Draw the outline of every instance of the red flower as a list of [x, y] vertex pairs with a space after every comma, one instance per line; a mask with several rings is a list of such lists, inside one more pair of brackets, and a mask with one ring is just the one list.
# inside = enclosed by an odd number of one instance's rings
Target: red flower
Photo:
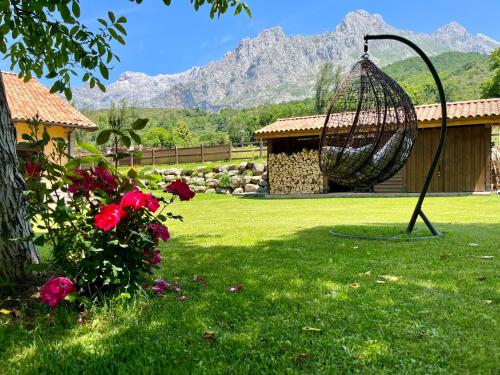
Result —
[[180, 200], [185, 201], [187, 201], [191, 199], [196, 195], [193, 191], [192, 192], [186, 182], [180, 179], [177, 180], [173, 181], [165, 190], [165, 191], [179, 196]]
[[90, 191], [96, 190], [95, 178], [88, 171], [84, 171], [80, 169], [75, 169], [74, 172], [80, 177], [70, 177], [72, 184], [68, 188], [68, 192], [75, 194], [83, 193], [83, 195], [88, 196]]
[[148, 195], [144, 194], [143, 192], [137, 191], [132, 191], [134, 192], [129, 192], [125, 194], [122, 198], [121, 203], [122, 207], [130, 207], [135, 210], [139, 210], [142, 209], [147, 202], [148, 200]]
[[108, 231], [113, 228], [116, 227], [120, 220], [122, 218], [126, 216], [126, 213], [121, 206], [113, 203], [106, 206], [102, 207], [98, 214], [97, 213], [94, 219], [94, 225], [99, 228], [105, 230], [103, 231]]
[[227, 291], [230, 293], [240, 293], [243, 287], [242, 285], [234, 285], [236, 286], [231, 286], [227, 288]]
[[48, 304], [52, 308], [56, 307], [58, 303], [62, 300], [64, 300], [69, 293], [77, 292], [72, 283], [68, 278], [62, 277], [57, 277], [49, 280], [44, 284], [40, 290], [40, 299]]
[[148, 210], [152, 212], [155, 212], [160, 206], [160, 204], [158, 200], [153, 197], [151, 193], [150, 193], [145, 196], [147, 196], [147, 200], [145, 205]]
[[38, 177], [40, 177], [41, 173], [41, 167], [39, 164], [35, 163], [30, 160], [26, 163], [25, 168], [26, 175], [31, 178]]
[[151, 229], [153, 239], [156, 243], [159, 238], [166, 242], [170, 239], [170, 235], [167, 227], [161, 224], [152, 223], [154, 224], [149, 224], [149, 228]]
[[96, 167], [94, 171], [95, 176], [97, 181], [97, 187], [103, 190], [107, 193], [110, 194], [116, 189], [117, 185], [116, 181], [117, 181], [118, 177], [116, 176], [111, 175], [107, 169], [105, 168]]

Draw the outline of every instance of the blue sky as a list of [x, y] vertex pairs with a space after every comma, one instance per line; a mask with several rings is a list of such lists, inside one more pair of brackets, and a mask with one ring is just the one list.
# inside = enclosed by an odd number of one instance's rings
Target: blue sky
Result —
[[96, 19], [106, 14], [107, 10], [112, 9], [118, 15], [125, 15], [128, 19], [127, 29], [128, 33], [126, 46], [116, 45], [116, 50], [121, 58], [121, 63], [115, 66], [111, 73], [110, 80], [115, 80], [124, 70], [141, 71], [151, 75], [163, 73], [175, 73], [219, 59], [227, 52], [236, 47], [242, 38], [255, 36], [264, 29], [275, 26], [281, 26], [287, 35], [300, 34], [313, 34], [333, 30], [347, 12], [358, 9], [381, 14], [386, 22], [396, 27], [421, 32], [431, 32], [443, 25], [456, 20], [474, 34], [480, 32], [500, 41], [500, 28], [499, 24], [500, 0], [465, 1], [461, 0], [322, 0], [246, 0], [254, 14], [250, 20], [243, 11], [237, 18], [229, 12], [220, 19], [209, 20], [207, 6], [196, 13], [188, 0], [173, 0], [170, 7], [164, 6], [162, 0], [145, 0], [140, 6], [128, 0], [82, 0], [82, 19], [91, 26], [97, 26]]

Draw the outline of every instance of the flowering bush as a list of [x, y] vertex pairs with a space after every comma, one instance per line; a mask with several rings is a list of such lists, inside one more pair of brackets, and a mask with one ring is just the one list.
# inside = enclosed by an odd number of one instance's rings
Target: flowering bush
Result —
[[[158, 247], [159, 241], [169, 241], [170, 235], [165, 222], [169, 219], [183, 219], [164, 210], [177, 196], [182, 200], [192, 199], [195, 195], [183, 181], [176, 181], [165, 190], [173, 195], [165, 198], [141, 191], [140, 177], [133, 169], [126, 175], [121, 174], [94, 146], [80, 145], [92, 152], [91, 156], [71, 160], [63, 167], [54, 162], [51, 156], [39, 154], [25, 164], [24, 168], [27, 185], [26, 196], [30, 205], [30, 217], [45, 233], [37, 238], [35, 242], [39, 246], [47, 243], [52, 246], [53, 261], [56, 268], [68, 277], [49, 280], [42, 288], [40, 298], [54, 308], [68, 294], [77, 289], [88, 296], [100, 295], [121, 291], [142, 285], [149, 273], [161, 263], [161, 255]], [[91, 162], [96, 164], [96, 168], [82, 169], [81, 164]]]

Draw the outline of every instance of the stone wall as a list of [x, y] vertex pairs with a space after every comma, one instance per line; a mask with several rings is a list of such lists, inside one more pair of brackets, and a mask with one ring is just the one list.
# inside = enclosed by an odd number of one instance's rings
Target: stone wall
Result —
[[302, 151], [290, 154], [284, 153], [269, 154], [268, 158], [270, 194], [316, 194], [323, 193], [325, 184], [325, 180], [319, 167], [319, 154], [317, 150], [310, 150], [305, 147]]
[[[267, 168], [265, 164], [250, 162], [244, 162], [238, 165], [226, 165], [216, 166], [212, 168], [202, 166], [192, 169], [169, 168], [167, 169], [154, 169], [146, 172], [145, 175], [152, 174], [161, 176], [161, 181], [157, 183], [158, 188], [164, 189], [171, 182], [177, 179], [181, 178], [187, 182], [192, 190], [198, 193], [241, 194], [248, 193], [267, 193], [267, 180], [268, 176], [267, 172]], [[149, 182], [143, 181], [147, 184]]]

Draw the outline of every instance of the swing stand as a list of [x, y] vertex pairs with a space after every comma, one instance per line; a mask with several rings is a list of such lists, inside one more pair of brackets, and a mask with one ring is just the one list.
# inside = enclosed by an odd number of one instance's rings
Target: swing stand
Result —
[[[331, 235], [336, 237], [363, 240], [404, 241], [423, 240], [439, 238], [444, 235], [438, 230], [437, 230], [429, 219], [424, 213], [422, 209], [423, 202], [427, 193], [434, 173], [437, 166], [444, 147], [447, 127], [447, 115], [446, 100], [443, 87], [437, 71], [426, 54], [416, 45], [412, 42], [400, 36], [388, 34], [381, 34], [379, 35], [366, 35], [364, 38], [364, 52], [363, 59], [367, 59], [368, 45], [368, 40], [394, 40], [405, 44], [411, 48], [420, 56], [427, 66], [432, 75], [438, 90], [441, 106], [441, 124], [439, 141], [417, 202], [405, 231], [391, 236], [371, 236], [347, 234], [330, 231]], [[381, 178], [386, 179], [390, 177], [402, 167], [408, 158], [415, 139], [414, 137], [411, 141], [410, 150], [389, 164], [393, 165], [398, 162], [398, 167], [394, 167], [392, 171], [377, 171], [379, 179], [373, 175], [369, 177], [363, 176], [364, 180], [359, 180], [361, 174], [367, 167], [359, 163], [355, 170], [349, 169], [350, 176], [344, 175], [344, 181], [353, 182], [352, 176], [357, 176], [358, 180], [355, 182], [380, 182]], [[320, 156], [320, 162], [324, 176], [335, 178], [340, 174], [339, 180], [342, 181], [342, 170], [346, 170], [342, 165], [342, 156], [346, 161], [348, 157], [353, 155], [353, 147], [347, 139], [335, 156], [334, 161], [328, 160], [330, 170], [325, 168], [326, 162], [322, 161]], [[377, 100], [376, 110], [379, 112], [378, 117], [383, 116], [383, 121], [379, 121], [378, 127], [382, 128], [381, 132], [383, 133], [387, 122], [387, 108], [382, 108]], [[328, 124], [329, 118], [332, 114], [332, 109], [336, 103], [337, 97], [335, 97], [326, 119], [320, 146], [320, 155], [324, 146], [325, 133], [329, 129]], [[422, 236], [415, 236], [416, 233], [422, 232], [422, 230], [415, 228], [416, 221], [420, 217], [430, 232], [430, 235]], [[361, 127], [357, 123], [359, 114], [364, 112], [360, 109], [363, 97], [359, 98], [358, 108], [349, 135], [352, 139], [352, 133], [356, 131], [356, 127]], [[379, 91], [383, 91], [384, 99], [389, 95], [388, 90], [384, 87], [379, 87]], [[416, 115], [414, 119], [406, 120], [405, 126], [408, 128], [408, 121], [416, 121]], [[379, 143], [382, 136], [380, 135], [376, 138], [375, 145]], [[350, 150], [351, 154], [343, 155], [346, 149]], [[363, 84], [361, 84], [361, 97], [363, 94]], [[396, 108], [392, 110], [397, 112], [402, 110]], [[370, 74], [365, 74], [369, 78]], [[372, 160], [374, 154], [372, 150]], [[413, 105], [411, 107], [414, 113]], [[373, 148], [377, 146], [369, 146]], [[407, 97], [406, 93], [403, 94]]]

